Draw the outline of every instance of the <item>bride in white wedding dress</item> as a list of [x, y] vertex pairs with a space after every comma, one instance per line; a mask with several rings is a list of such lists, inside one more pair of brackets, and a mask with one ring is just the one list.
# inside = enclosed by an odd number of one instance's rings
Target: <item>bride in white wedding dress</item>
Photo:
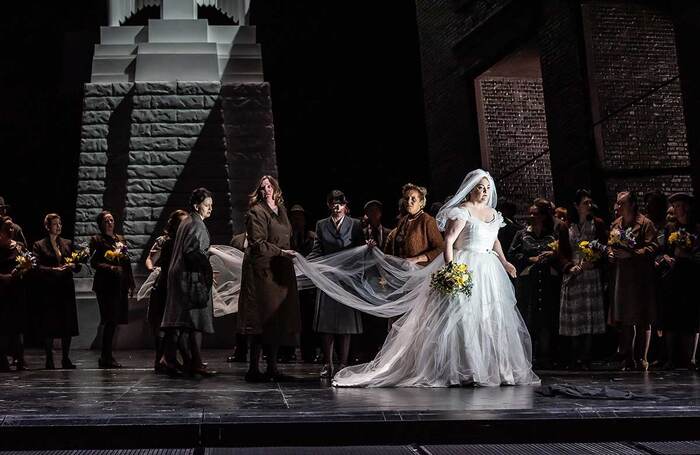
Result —
[[[440, 229], [445, 231], [444, 262], [466, 263], [473, 274], [473, 287], [471, 297], [461, 294], [446, 297], [430, 288], [429, 277], [424, 278], [415, 290], [420, 298], [413, 297], [414, 305], [393, 326], [380, 352], [372, 362], [343, 369], [334, 376], [333, 385], [340, 387], [441, 387], [474, 384], [485, 386], [528, 384], [539, 384], [539, 379], [532, 370], [530, 336], [517, 309], [514, 291], [508, 275], [514, 276], [515, 268], [506, 260], [497, 237], [499, 229], [503, 224], [502, 215], [494, 210], [496, 203], [496, 191], [492, 177], [486, 171], [476, 170], [466, 176], [457, 194], [441, 209], [436, 218]], [[433, 263], [427, 267], [435, 271], [438, 264]]]

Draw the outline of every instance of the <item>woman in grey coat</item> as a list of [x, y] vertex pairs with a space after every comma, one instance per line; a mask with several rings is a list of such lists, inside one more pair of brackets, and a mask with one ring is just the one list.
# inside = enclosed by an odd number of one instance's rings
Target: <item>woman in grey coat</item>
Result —
[[[324, 355], [326, 364], [320, 373], [322, 378], [332, 378], [334, 373], [333, 362], [334, 342], [337, 336], [340, 344], [340, 369], [347, 366], [352, 334], [361, 334], [363, 330], [361, 313], [332, 299], [321, 291], [318, 291], [314, 322], [314, 330], [322, 334]], [[342, 191], [334, 190], [327, 196], [327, 204], [331, 213], [328, 218], [318, 221], [316, 228], [316, 236], [312, 250], [307, 259], [323, 256], [365, 244], [364, 236], [360, 221], [347, 216], [348, 210], [347, 201]]]
[[212, 193], [204, 188], [198, 188], [192, 192], [190, 200], [190, 215], [181, 222], [176, 235], [167, 280], [167, 293], [165, 309], [161, 327], [166, 331], [166, 371], [173, 374], [176, 364], [176, 348], [178, 343], [185, 346], [191, 358], [183, 360], [191, 375], [212, 376], [214, 372], [207, 370], [201, 358], [202, 333], [213, 333], [213, 302], [212, 295], [213, 273], [209, 260], [210, 237], [204, 222], [211, 214], [213, 205]]

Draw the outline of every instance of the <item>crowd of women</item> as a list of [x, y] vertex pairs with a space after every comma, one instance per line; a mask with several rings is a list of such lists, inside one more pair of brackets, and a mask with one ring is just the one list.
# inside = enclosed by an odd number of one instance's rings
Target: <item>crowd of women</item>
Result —
[[[612, 216], [600, 212], [587, 189], [578, 190], [569, 208], [558, 207], [544, 199], [535, 199], [526, 217], [517, 217], [512, 203], [500, 203], [506, 225], [499, 232], [500, 243], [518, 272], [514, 280], [519, 310], [533, 339], [535, 368], [590, 368], [593, 358], [618, 360], [622, 369], [695, 367], [700, 319], [700, 301], [694, 293], [695, 281], [700, 274], [700, 245], [692, 195], [676, 192], [668, 198], [658, 191], [645, 197], [643, 214], [634, 192], [618, 193]], [[337, 189], [327, 196], [328, 217], [317, 222], [315, 231], [307, 229], [304, 209], [297, 204], [287, 210], [280, 186], [272, 176], [263, 176], [250, 196], [245, 233], [234, 236], [231, 244], [244, 252], [237, 316], [237, 347], [230, 360], [250, 363], [245, 379], [252, 382], [289, 379], [278, 369], [278, 360], [294, 358], [298, 346], [303, 361], [322, 363], [320, 377], [332, 378], [335, 371], [357, 361], [371, 359], [382, 344], [392, 320], [368, 316], [319, 291], [298, 290], [293, 259], [301, 255], [311, 260], [366, 244], [418, 267], [427, 265], [443, 251], [443, 237], [427, 203], [427, 189], [413, 184], [404, 185], [396, 227], [390, 230], [382, 224], [382, 202], [374, 200], [366, 202], [362, 219], [350, 218], [349, 200]], [[60, 339], [63, 369], [76, 368], [69, 358], [71, 339], [79, 333], [73, 276], [86, 262], [94, 272], [93, 288], [99, 307], [102, 327], [100, 368], [120, 368], [112, 349], [116, 325], [128, 323], [129, 300], [135, 285], [126, 239], [116, 232], [114, 214], [103, 210], [96, 219], [98, 233], [91, 239], [88, 251], [61, 237], [61, 217], [55, 213], [44, 216], [46, 236], [29, 247], [19, 226], [6, 214], [7, 206], [0, 202], [0, 371], [10, 371], [10, 356], [17, 370], [25, 369], [22, 336], [31, 318], [45, 342], [45, 368], [54, 369], [54, 339]], [[150, 270], [159, 270], [149, 300], [147, 319], [154, 333], [155, 347], [154, 369], [172, 376], [192, 375], [213, 376], [202, 357], [202, 335], [214, 332], [212, 290], [217, 278], [209, 260], [210, 240], [205, 221], [213, 211], [212, 193], [201, 187], [193, 191], [187, 210], [175, 210], [169, 217], [163, 235], [157, 238], [144, 265]], [[36, 306], [28, 318], [28, 292]], [[264, 373], [258, 368], [263, 355], [267, 361]]]

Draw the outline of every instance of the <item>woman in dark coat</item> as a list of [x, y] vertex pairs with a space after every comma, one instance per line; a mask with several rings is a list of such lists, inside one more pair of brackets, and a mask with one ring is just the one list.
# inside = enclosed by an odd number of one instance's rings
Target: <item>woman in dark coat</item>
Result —
[[90, 263], [94, 271], [93, 290], [96, 294], [103, 328], [102, 341], [102, 353], [97, 365], [101, 368], [118, 368], [122, 366], [113, 358], [113, 340], [117, 324], [128, 324], [128, 297], [133, 293], [135, 286], [128, 250], [124, 237], [115, 233], [115, 220], [110, 211], [102, 211], [97, 217], [97, 223], [100, 230], [100, 234], [93, 236], [90, 243], [91, 258]]
[[10, 217], [2, 216], [0, 220], [0, 372], [10, 371], [7, 357], [11, 343], [15, 343], [15, 354], [17, 361], [16, 370], [27, 370], [24, 362], [22, 337], [25, 318], [25, 306], [26, 302], [25, 287], [25, 273], [18, 268], [17, 257], [26, 252], [24, 245], [14, 240], [14, 223]]
[[190, 375], [211, 376], [216, 373], [207, 369], [202, 359], [201, 348], [203, 333], [214, 333], [213, 322], [213, 302], [212, 298], [213, 272], [209, 260], [210, 235], [203, 221], [211, 216], [213, 205], [213, 197], [211, 192], [203, 187], [193, 190], [190, 200], [190, 215], [180, 222], [176, 235], [168, 273], [166, 303], [161, 327], [167, 330], [165, 355], [167, 371], [171, 372], [175, 370], [175, 350], [177, 343], [188, 348], [189, 358], [183, 359]]
[[[272, 176], [263, 176], [255, 190], [250, 196], [250, 208], [246, 216], [246, 224], [248, 244], [243, 261], [243, 272], [239, 302], [239, 332], [250, 336], [250, 365], [245, 377], [246, 381], [257, 382], [270, 379], [281, 380], [287, 378], [277, 369], [277, 354], [280, 345], [293, 346], [298, 345], [298, 335], [301, 329], [301, 320], [296, 279], [292, 260], [294, 253], [290, 246], [292, 232], [279, 185]], [[258, 364], [262, 345], [267, 346], [267, 370], [265, 375], [260, 373]]]
[[697, 294], [697, 281], [700, 276], [700, 244], [698, 237], [700, 230], [692, 210], [693, 197], [685, 193], [677, 193], [668, 198], [674, 209], [675, 221], [668, 224], [664, 230], [664, 242], [657, 260], [665, 263], [667, 272], [663, 279], [664, 301], [660, 303], [662, 307], [660, 325], [666, 341], [667, 359], [663, 369], [674, 369], [675, 353], [678, 343], [677, 335], [681, 336], [685, 366], [695, 367], [694, 355], [696, 340], [696, 334], [700, 326], [700, 301]]
[[38, 266], [37, 278], [40, 284], [39, 289], [40, 309], [40, 332], [45, 340], [46, 359], [45, 364], [46, 369], [54, 369], [53, 350], [53, 343], [55, 338], [61, 339], [63, 369], [74, 369], [75, 365], [69, 359], [71, 338], [79, 334], [75, 290], [73, 279], [73, 273], [80, 270], [80, 264], [71, 260], [71, 256], [74, 250], [71, 241], [61, 238], [62, 226], [61, 217], [53, 212], [45, 216], [44, 225], [48, 233], [47, 237], [34, 243], [33, 251], [37, 258]]
[[166, 370], [163, 357], [165, 345], [165, 332], [161, 329], [161, 325], [165, 308], [167, 292], [167, 280], [173, 248], [177, 230], [181, 222], [188, 214], [183, 210], [175, 210], [169, 216], [163, 235], [157, 238], [146, 260], [146, 267], [150, 272], [159, 267], [158, 276], [151, 291], [147, 313], [147, 319], [154, 335], [155, 356], [154, 369], [156, 373], [165, 372]]
[[540, 198], [530, 208], [529, 226], [517, 233], [513, 240], [508, 254], [519, 272], [516, 283], [517, 302], [534, 344], [533, 357], [539, 368], [551, 368], [553, 339], [556, 332], [559, 303], [560, 277], [555, 265], [557, 233], [551, 203]]
[[[634, 244], [611, 246], [608, 256], [613, 266], [611, 274], [612, 300], [610, 321], [621, 327], [620, 347], [624, 355], [623, 371], [637, 368], [635, 359], [640, 358], [643, 370], [648, 368], [647, 356], [651, 337], [651, 325], [656, 319], [656, 302], [654, 260], [658, 249], [657, 232], [651, 220], [639, 213], [636, 197], [631, 192], [622, 192], [617, 195], [616, 211], [620, 216], [611, 224], [610, 235], [611, 239], [617, 238], [620, 233], [629, 232]], [[635, 343], [640, 347], [636, 351], [639, 356], [635, 356]], [[641, 331], [645, 331], [645, 337], [641, 336]]]

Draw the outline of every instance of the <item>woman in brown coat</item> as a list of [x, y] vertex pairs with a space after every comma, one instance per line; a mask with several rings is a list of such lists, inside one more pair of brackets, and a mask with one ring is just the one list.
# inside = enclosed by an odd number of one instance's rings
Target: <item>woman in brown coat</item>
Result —
[[[614, 266], [612, 273], [612, 296], [611, 321], [621, 327], [620, 347], [625, 356], [623, 369], [627, 370], [635, 368], [635, 326], [638, 333], [645, 330], [644, 345], [638, 352], [641, 356], [641, 365], [644, 370], [648, 368], [647, 356], [651, 333], [651, 323], [656, 319], [656, 312], [654, 259], [658, 246], [656, 230], [652, 221], [639, 213], [635, 195], [630, 192], [622, 192], [617, 195], [616, 210], [619, 216], [611, 225], [611, 239], [622, 233], [629, 233], [633, 243], [625, 242], [617, 247], [613, 241], [609, 251], [609, 258]], [[636, 339], [642, 339], [641, 334]]]
[[[243, 262], [241, 290], [239, 301], [239, 332], [250, 336], [250, 364], [245, 379], [250, 382], [259, 382], [271, 379], [278, 380], [287, 379], [277, 369], [277, 354], [280, 345], [296, 345], [301, 326], [300, 313], [296, 279], [292, 259], [294, 254], [290, 246], [292, 229], [287, 214], [279, 185], [272, 176], [262, 176], [255, 190], [250, 196], [250, 208], [246, 216], [246, 224], [248, 243]], [[261, 374], [258, 364], [262, 345], [268, 346], [266, 375]]]
[[409, 183], [401, 188], [407, 213], [400, 219], [397, 226], [392, 232], [387, 240], [385, 253], [406, 259], [410, 263], [424, 266], [441, 254], [443, 247], [443, 238], [437, 226], [435, 219], [424, 211], [426, 203], [427, 189], [422, 187]]

